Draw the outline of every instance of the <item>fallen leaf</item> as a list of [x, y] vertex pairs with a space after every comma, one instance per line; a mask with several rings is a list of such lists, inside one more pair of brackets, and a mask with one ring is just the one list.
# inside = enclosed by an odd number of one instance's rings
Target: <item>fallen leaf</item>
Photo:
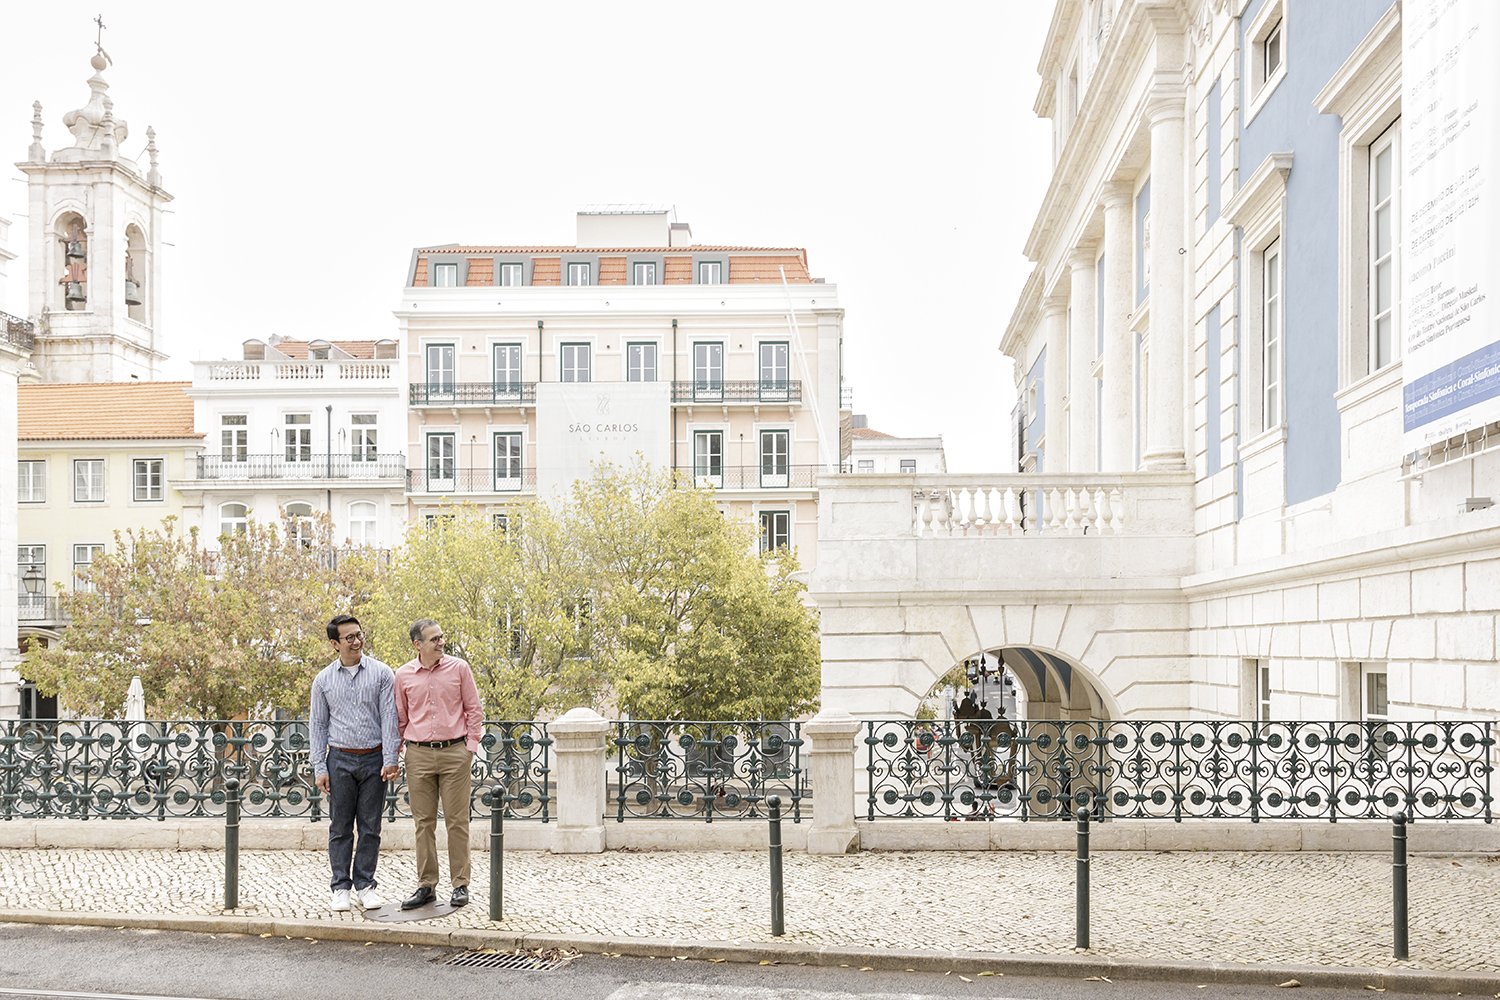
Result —
[[710, 958], [708, 961], [711, 963], [717, 964], [725, 962], [726, 960], [722, 958]]
[[863, 966], [858, 969], [858, 971], [873, 971], [873, 968], [868, 966]]
[[371, 946], [374, 942], [370, 941], [366, 941], [365, 943], [364, 941], [364, 946]]
[[1291, 979], [1278, 984], [1278, 988], [1298, 988], [1302, 985], [1298, 979]]
[[972, 980], [960, 974], [959, 978], [963, 981], [967, 983], [972, 983]]
[[982, 971], [978, 973], [978, 976], [983, 977], [990, 977], [995, 975], [995, 973], [991, 971]]
[[268, 933], [263, 933], [258, 936], [264, 939], [273, 936], [271, 933], [267, 932]]
[[769, 960], [761, 960], [758, 964], [761, 966], [768, 966], [772, 964]]
[[1085, 977], [1084, 981], [1113, 983], [1107, 976], [1099, 976], [1091, 976]]
[[1364, 989], [1368, 991], [1381, 992], [1386, 992], [1385, 988], [1378, 987], [1373, 985], [1365, 984]]
[[686, 955], [676, 956], [677, 960], [682, 961], [689, 961], [690, 957]]

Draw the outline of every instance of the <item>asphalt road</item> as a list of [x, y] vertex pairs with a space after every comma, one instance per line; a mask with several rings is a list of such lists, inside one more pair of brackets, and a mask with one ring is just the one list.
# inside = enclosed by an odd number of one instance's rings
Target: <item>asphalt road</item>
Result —
[[[884, 972], [847, 969], [581, 956], [555, 971], [504, 971], [447, 967], [439, 964], [456, 952], [446, 949], [186, 933], [0, 924], [0, 998], [100, 1000], [104, 997], [194, 998], [200, 1000], [298, 1000], [311, 996], [337, 1000], [494, 999], [497, 994], [541, 1000], [554, 997], [572, 1000], [853, 1000], [860, 997], [889, 996], [917, 1000], [933, 997], [1041, 998], [1105, 1000], [1288, 997], [1287, 991], [1271, 987], [1114, 982], [966, 975], [960, 964], [951, 974]], [[1301, 989], [1289, 995], [1299, 999], [1369, 997], [1369, 992]]]

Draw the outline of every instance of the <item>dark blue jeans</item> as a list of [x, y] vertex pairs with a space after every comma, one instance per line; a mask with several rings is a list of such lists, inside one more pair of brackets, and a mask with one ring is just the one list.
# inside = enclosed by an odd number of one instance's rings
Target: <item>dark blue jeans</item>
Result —
[[[327, 759], [330, 783], [329, 804], [330, 825], [328, 850], [332, 872], [331, 889], [362, 889], [376, 884], [375, 874], [380, 846], [381, 813], [385, 795], [385, 783], [380, 776], [382, 753], [350, 754], [331, 747]], [[356, 849], [354, 831], [357, 823], [359, 837]]]

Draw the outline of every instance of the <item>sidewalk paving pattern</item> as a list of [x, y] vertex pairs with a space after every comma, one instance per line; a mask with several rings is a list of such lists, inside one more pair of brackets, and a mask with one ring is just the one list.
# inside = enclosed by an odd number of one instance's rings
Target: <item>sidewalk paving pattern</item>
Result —
[[[1412, 962], [1392, 961], [1390, 860], [1375, 854], [1112, 853], [1095, 856], [1092, 863], [1092, 941], [1096, 955], [1134, 961], [1278, 963], [1500, 973], [1500, 857], [1413, 857], [1410, 870]], [[830, 857], [791, 853], [785, 859], [786, 944], [1048, 955], [1073, 954], [1073, 857], [1065, 853], [892, 852]], [[758, 852], [613, 852], [594, 856], [517, 852], [505, 856], [505, 930], [526, 934], [638, 936], [739, 943], [769, 943], [767, 858]], [[0, 910], [41, 910], [183, 915], [221, 915], [223, 856], [220, 852], [115, 850], [0, 850]], [[326, 857], [315, 851], [242, 852], [238, 913], [265, 917], [361, 923], [361, 913], [329, 913]], [[474, 904], [430, 923], [433, 928], [487, 928], [488, 856], [474, 853]], [[416, 884], [412, 852], [385, 852], [379, 867], [380, 884], [393, 905]]]

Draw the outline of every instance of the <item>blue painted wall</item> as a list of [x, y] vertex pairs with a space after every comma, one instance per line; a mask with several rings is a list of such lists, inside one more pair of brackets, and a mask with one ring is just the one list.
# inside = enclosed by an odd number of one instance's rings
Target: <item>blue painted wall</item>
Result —
[[[1036, 452], [1038, 456], [1036, 471], [1044, 471], [1045, 454], [1038, 442], [1044, 433], [1046, 400], [1044, 376], [1047, 350], [1043, 348], [1039, 353], [1033, 365], [1029, 370], [1022, 388], [1024, 392], [1035, 386], [1037, 404], [1032, 420], [1026, 427], [1023, 441], [1022, 452]], [[1024, 410], [1024, 396], [1021, 406]]]
[[1206, 408], [1206, 441], [1207, 475], [1213, 475], [1221, 470], [1221, 352], [1222, 348], [1220, 306], [1216, 303], [1208, 314], [1207, 321]]
[[1149, 282], [1146, 275], [1145, 244], [1146, 223], [1150, 210], [1150, 180], [1148, 177], [1137, 194], [1135, 205], [1135, 225], [1134, 248], [1136, 292], [1136, 304], [1143, 302], [1149, 293]]
[[[1340, 119], [1319, 114], [1312, 101], [1382, 15], [1392, 6], [1392, 0], [1287, 0], [1286, 75], [1254, 118], [1244, 123], [1240, 138], [1240, 177], [1245, 179], [1273, 152], [1291, 151], [1295, 156], [1287, 184], [1286, 230], [1282, 235], [1284, 279], [1284, 401], [1286, 434], [1286, 500], [1291, 505], [1331, 492], [1340, 480], [1339, 418], [1333, 396], [1337, 389], [1337, 309], [1338, 139]], [[1246, 45], [1245, 26], [1252, 22], [1266, 0], [1251, 0], [1238, 26], [1241, 53]], [[1251, 95], [1242, 91], [1240, 107], [1247, 108]]]

